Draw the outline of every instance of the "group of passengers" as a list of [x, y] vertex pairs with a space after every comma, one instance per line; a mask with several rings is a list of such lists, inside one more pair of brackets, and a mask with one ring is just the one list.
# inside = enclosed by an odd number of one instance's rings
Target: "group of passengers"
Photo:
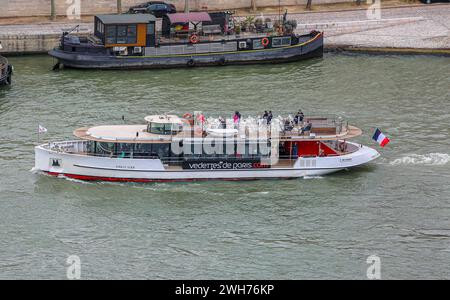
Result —
[[271, 110], [267, 111], [264, 111], [263, 119], [266, 120], [267, 124], [270, 124], [273, 118], [273, 115]]
[[[233, 122], [236, 128], [239, 124], [242, 116], [241, 115], [239, 112], [240, 111], [235, 111], [234, 115], [233, 116]], [[220, 115], [218, 119], [219, 123], [219, 128], [224, 129], [228, 128], [227, 127], [226, 120], [221, 116]]]
[[294, 117], [294, 124], [297, 125], [302, 123], [304, 119], [304, 113], [301, 111], [303, 110], [299, 110], [297, 114]]
[[301, 130], [300, 135], [304, 135], [304, 132], [308, 132], [312, 129], [312, 124], [308, 121], [307, 120], [305, 124], [304, 121], [304, 117], [305, 119], [304, 113], [300, 109], [297, 114], [294, 117], [292, 121], [292, 117], [288, 118], [285, 119], [284, 128], [285, 131], [291, 131], [297, 126], [301, 126]]
[[[304, 119], [305, 117], [303, 111], [299, 110], [292, 120], [292, 117], [285, 119], [284, 128], [285, 131], [291, 131], [297, 126], [301, 126], [301, 134], [310, 131], [313, 125], [308, 121], [304, 124]], [[273, 114], [271, 110], [267, 111], [264, 111], [263, 118], [267, 123], [267, 124], [271, 124], [273, 118]], [[233, 117], [233, 121], [235, 128], [239, 126], [240, 121], [242, 117], [239, 111], [235, 111]], [[225, 117], [224, 119], [221, 115], [218, 119], [219, 123], [219, 128], [225, 129], [227, 127]]]

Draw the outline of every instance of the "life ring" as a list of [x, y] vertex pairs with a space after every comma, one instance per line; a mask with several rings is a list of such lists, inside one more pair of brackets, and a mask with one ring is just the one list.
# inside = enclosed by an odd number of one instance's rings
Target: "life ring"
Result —
[[192, 34], [194, 35], [191, 35], [189, 39], [192, 44], [195, 44], [199, 42], [199, 38], [197, 34]]
[[261, 40], [261, 44], [265, 47], [269, 45], [269, 39], [266, 37]]
[[193, 117], [193, 115], [189, 113], [185, 113], [183, 116], [183, 118], [188, 119], [194, 118]]

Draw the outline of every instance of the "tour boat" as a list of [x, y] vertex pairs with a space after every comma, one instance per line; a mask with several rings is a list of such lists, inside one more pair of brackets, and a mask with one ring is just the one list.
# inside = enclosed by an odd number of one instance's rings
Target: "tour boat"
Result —
[[290, 115], [271, 119], [259, 117], [243, 117], [226, 119], [207, 118], [202, 114], [187, 114], [182, 117], [175, 115], [152, 115], [145, 118], [145, 123], [140, 125], [117, 125], [86, 127], [73, 131], [78, 140], [46, 143], [35, 147], [35, 170], [55, 176], [92, 181], [139, 182], [192, 181], [203, 180], [242, 180], [288, 178], [298, 178], [308, 176], [319, 176], [369, 163], [380, 155], [376, 150], [348, 140], [361, 135], [362, 131], [340, 118], [324, 117], [303, 117], [299, 119]]
[[289, 62], [310, 58], [323, 56], [323, 33], [314, 31], [302, 35], [294, 34], [292, 25], [280, 25], [276, 31], [260, 25], [251, 32], [247, 31], [237, 33], [235, 29], [231, 27], [232, 22], [222, 24], [204, 25], [213, 22], [208, 12], [198, 12], [196, 13], [182, 13], [170, 14], [161, 19], [149, 14], [99, 15], [95, 17], [94, 36], [80, 36], [68, 33], [64, 33], [59, 47], [49, 52], [49, 55], [57, 59], [54, 69], [58, 69], [61, 65], [70, 68], [95, 69], [143, 69], [208, 66]]

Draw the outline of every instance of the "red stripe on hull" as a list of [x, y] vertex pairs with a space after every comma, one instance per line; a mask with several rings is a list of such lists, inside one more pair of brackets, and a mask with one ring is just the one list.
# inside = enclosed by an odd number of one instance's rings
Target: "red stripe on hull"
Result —
[[119, 182], [131, 182], [138, 183], [161, 182], [183, 182], [206, 181], [216, 181], [214, 180], [221, 181], [247, 181], [267, 179], [295, 179], [298, 177], [275, 177], [271, 178], [267, 177], [261, 178], [256, 177], [248, 178], [206, 178], [184, 179], [150, 179], [128, 178], [104, 177], [91, 176], [71, 174], [67, 174], [51, 172], [45, 172], [49, 175], [57, 177], [62, 176], [69, 178], [74, 179], [85, 181], [96, 181]]

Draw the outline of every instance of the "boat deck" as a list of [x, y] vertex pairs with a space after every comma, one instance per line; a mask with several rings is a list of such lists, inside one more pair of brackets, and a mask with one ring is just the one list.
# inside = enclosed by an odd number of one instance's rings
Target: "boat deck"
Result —
[[[194, 138], [216, 138], [209, 135], [199, 127], [194, 127], [193, 131], [184, 131], [174, 135], [159, 135], [146, 132], [147, 125], [114, 125], [110, 126], [101, 126], [89, 128], [87, 127], [80, 128], [74, 131], [74, 135], [79, 138], [85, 140], [104, 142], [131, 143], [168, 143], [175, 139]], [[362, 134], [362, 130], [356, 127], [349, 125], [345, 131], [333, 134], [329, 131], [322, 134], [318, 128], [312, 130], [308, 132], [301, 133], [301, 127], [295, 127], [290, 131], [280, 132], [280, 141], [304, 141], [313, 140], [317, 141], [338, 140], [346, 140], [354, 138]], [[249, 136], [240, 136], [236, 133], [235, 138], [238, 140], [247, 140]]]

